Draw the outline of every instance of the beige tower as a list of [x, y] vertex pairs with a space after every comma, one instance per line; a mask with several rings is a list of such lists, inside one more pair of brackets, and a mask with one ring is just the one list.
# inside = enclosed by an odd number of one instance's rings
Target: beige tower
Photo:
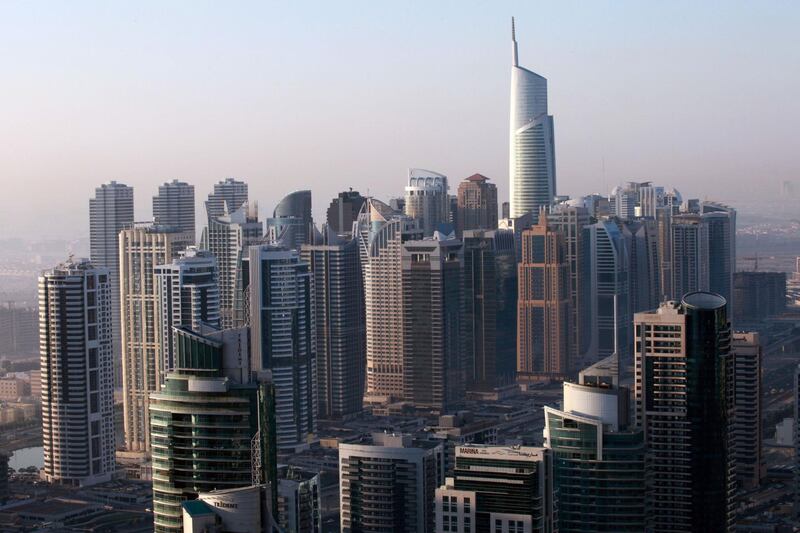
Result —
[[148, 404], [150, 392], [157, 392], [160, 381], [162, 356], [156, 328], [156, 277], [154, 271], [156, 266], [169, 263], [183, 250], [194, 243], [194, 235], [190, 232], [180, 232], [169, 226], [137, 225], [119, 232], [121, 329], [123, 371], [125, 447], [130, 451], [146, 452], [150, 450]]

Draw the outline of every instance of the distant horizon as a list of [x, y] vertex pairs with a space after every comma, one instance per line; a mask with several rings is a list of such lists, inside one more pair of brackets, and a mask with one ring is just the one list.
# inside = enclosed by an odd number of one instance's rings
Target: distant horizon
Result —
[[3, 58], [7, 80], [0, 88], [4, 119], [0, 126], [0, 179], [10, 200], [0, 213], [0, 237], [77, 239], [88, 234], [88, 202], [96, 187], [113, 179], [135, 187], [136, 220], [149, 220], [152, 198], [160, 184], [175, 178], [194, 184], [198, 224], [203, 218], [202, 203], [216, 181], [232, 175], [247, 182], [264, 219], [284, 195], [296, 189], [311, 189], [316, 222], [336, 194], [349, 188], [384, 199], [402, 195], [408, 167], [427, 168], [447, 175], [453, 195], [461, 179], [480, 172], [498, 186], [498, 202], [508, 201], [508, 105], [511, 58], [510, 17], [516, 16], [520, 63], [549, 79], [550, 112], [555, 118], [557, 193], [573, 196], [608, 192], [623, 181], [648, 181], [679, 189], [685, 197], [712, 198], [741, 209], [745, 202], [778, 200], [784, 180], [800, 184], [800, 163], [797, 159], [800, 74], [787, 66], [800, 64], [800, 4], [777, 2], [763, 4], [725, 3], [725, 10], [710, 4], [625, 2], [557, 5], [453, 3], [394, 6], [268, 5], [244, 2], [231, 6], [191, 2], [106, 5], [98, 2], [46, 3], [5, 3], [0, 6], [0, 46], [12, 53]]

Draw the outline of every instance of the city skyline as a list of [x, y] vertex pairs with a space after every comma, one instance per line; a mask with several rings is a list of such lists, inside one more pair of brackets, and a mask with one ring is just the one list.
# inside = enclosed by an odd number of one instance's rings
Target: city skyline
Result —
[[[782, 181], [795, 179], [798, 165], [790, 157], [798, 111], [790, 99], [800, 80], [782, 65], [798, 63], [791, 29], [800, 18], [800, 8], [776, 3], [759, 8], [742, 5], [719, 14], [711, 5], [688, 8], [689, 4], [651, 5], [525, 6], [405, 7], [385, 18], [376, 7], [332, 13], [323, 5], [308, 9], [259, 5], [221, 12], [211, 5], [156, 10], [154, 4], [104, 11], [83, 2], [67, 13], [52, 5], [46, 15], [7, 4], [0, 8], [0, 44], [19, 52], [9, 59], [14, 76], [0, 91], [9, 109], [0, 133], [0, 172], [18, 200], [0, 215], [0, 236], [56, 237], [87, 235], [82, 192], [114, 179], [135, 187], [137, 220], [149, 220], [148, 203], [160, 184], [177, 178], [196, 186], [199, 217], [203, 195], [219, 180], [232, 175], [251, 183], [251, 197], [269, 211], [288, 192], [308, 187], [314, 191], [314, 218], [319, 220], [344, 179], [355, 189], [385, 200], [401, 194], [409, 167], [436, 168], [454, 183], [479, 171], [497, 184], [499, 202], [508, 200], [508, 25], [515, 14], [523, 64], [549, 79], [550, 111], [557, 119], [559, 193], [607, 192], [626, 179], [648, 179], [684, 189], [693, 184], [698, 197], [712, 196], [730, 204], [746, 196], [748, 180], [765, 183], [756, 196], [777, 195]], [[44, 228], [31, 223], [31, 205], [61, 213], [62, 224]], [[541, 28], [538, 19], [567, 20], [571, 22]], [[187, 28], [177, 36], [165, 30], [178, 21]], [[462, 30], [482, 23], [480, 37]], [[310, 141], [318, 156], [302, 157]], [[44, 32], [54, 37], [44, 42], [30, 41]], [[759, 131], [759, 136], [739, 135], [742, 130]], [[316, 133], [335, 129], [335, 136]]]

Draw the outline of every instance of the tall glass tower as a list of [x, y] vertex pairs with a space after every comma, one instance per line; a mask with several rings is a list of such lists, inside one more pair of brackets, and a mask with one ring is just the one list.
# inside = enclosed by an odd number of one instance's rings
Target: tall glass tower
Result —
[[512, 51], [509, 156], [510, 196], [511, 202], [510, 215], [513, 219], [529, 213], [537, 220], [540, 206], [550, 206], [556, 194], [556, 182], [553, 117], [548, 114], [547, 101], [547, 79], [519, 65], [517, 43], [515, 37], [514, 19], [512, 17]]

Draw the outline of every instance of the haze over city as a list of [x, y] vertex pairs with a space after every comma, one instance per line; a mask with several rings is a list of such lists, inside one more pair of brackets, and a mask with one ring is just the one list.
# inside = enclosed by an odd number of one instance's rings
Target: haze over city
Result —
[[0, 3], [0, 42], [3, 82], [0, 86], [0, 176], [6, 200], [0, 213], [0, 237], [71, 238], [88, 235], [87, 198], [97, 184], [114, 178], [135, 187], [137, 220], [146, 220], [158, 184], [177, 177], [196, 185], [198, 206], [214, 182], [231, 175], [246, 180], [265, 213], [292, 189], [312, 188], [316, 219], [343, 184], [385, 199], [402, 191], [408, 167], [429, 168], [448, 175], [453, 182], [478, 171], [492, 179], [502, 200], [508, 199], [508, 73], [510, 15], [516, 15], [522, 63], [549, 78], [550, 112], [554, 115], [559, 194], [608, 193], [613, 186], [628, 179], [655, 181], [733, 204], [780, 195], [781, 182], [797, 179], [800, 109], [795, 100], [800, 90], [800, 6], [792, 2], [745, 3], [539, 2], [417, 2], [391, 6], [366, 2], [284, 4], [189, 2], [118, 4], [87, 2], [26, 4]]

